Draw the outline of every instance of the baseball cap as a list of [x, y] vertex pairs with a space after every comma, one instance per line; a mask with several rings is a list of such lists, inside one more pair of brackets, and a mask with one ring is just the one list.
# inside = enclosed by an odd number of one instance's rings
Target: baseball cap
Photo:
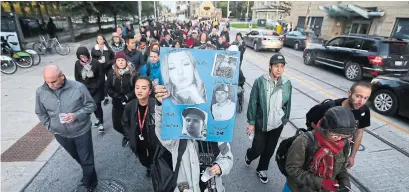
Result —
[[221, 84], [217, 86], [215, 90], [216, 91], [221, 91], [228, 92], [229, 91], [229, 87], [228, 86], [224, 84]]
[[336, 133], [346, 135], [352, 135], [355, 133], [357, 125], [354, 115], [351, 110], [341, 106], [337, 106], [331, 108], [327, 110], [323, 117], [319, 126], [320, 130], [327, 130], [333, 133]]
[[277, 54], [273, 55], [270, 59], [270, 64], [275, 64], [279, 63], [286, 64], [286, 62], [284, 56], [280, 54]]
[[204, 121], [205, 121], [205, 113], [201, 110], [197, 108], [187, 108], [182, 111], [182, 116], [185, 117], [189, 114], [194, 114], [198, 116]]

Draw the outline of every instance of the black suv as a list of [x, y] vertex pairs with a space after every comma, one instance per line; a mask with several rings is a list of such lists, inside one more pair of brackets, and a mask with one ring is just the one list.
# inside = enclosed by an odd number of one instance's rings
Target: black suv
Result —
[[344, 70], [344, 74], [347, 79], [355, 81], [361, 80], [363, 76], [367, 76], [374, 77], [383, 74], [401, 74], [408, 73], [409, 67], [409, 43], [399, 39], [393, 39], [386, 37], [372, 36], [350, 35], [336, 37], [327, 42], [322, 45], [311, 45], [304, 50], [303, 58], [306, 65], [322, 64], [337, 68]]

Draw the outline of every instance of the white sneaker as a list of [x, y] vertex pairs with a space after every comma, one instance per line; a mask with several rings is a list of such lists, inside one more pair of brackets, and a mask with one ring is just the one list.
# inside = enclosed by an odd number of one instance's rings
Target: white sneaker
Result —
[[99, 134], [100, 133], [105, 133], [105, 130], [102, 124], [98, 127]]
[[257, 171], [257, 174], [261, 182], [265, 184], [269, 182], [268, 181], [267, 175], [265, 171]]

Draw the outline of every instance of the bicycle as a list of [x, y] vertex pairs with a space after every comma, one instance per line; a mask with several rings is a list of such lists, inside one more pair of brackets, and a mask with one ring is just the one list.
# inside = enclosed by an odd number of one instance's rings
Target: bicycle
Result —
[[[17, 70], [17, 65], [13, 58], [10, 57], [5, 55], [0, 55], [1, 65], [1, 72], [5, 74], [12, 74], [16, 72]], [[9, 71], [6, 69], [10, 69]]]
[[63, 44], [59, 42], [57, 38], [55, 37], [51, 39], [46, 40], [44, 36], [40, 34], [39, 38], [41, 39], [33, 44], [33, 49], [37, 51], [39, 54], [44, 55], [48, 50], [50, 53], [53, 48], [58, 54], [63, 55], [68, 55], [70, 52], [70, 48], [67, 44]]
[[15, 62], [16, 65], [22, 68], [28, 68], [32, 66], [33, 64], [33, 57], [28, 52], [22, 51], [14, 51], [10, 45], [16, 45], [19, 43], [15, 42], [9, 42], [8, 40], [10, 36], [15, 36], [13, 35], [8, 35], [4, 38], [2, 35], [1, 40], [1, 52], [3, 55], [7, 55], [11, 57]]

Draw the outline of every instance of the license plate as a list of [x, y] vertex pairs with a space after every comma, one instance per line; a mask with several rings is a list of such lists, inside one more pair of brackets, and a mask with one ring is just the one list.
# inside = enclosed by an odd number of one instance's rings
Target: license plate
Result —
[[403, 61], [395, 61], [395, 66], [402, 66], [403, 65]]

